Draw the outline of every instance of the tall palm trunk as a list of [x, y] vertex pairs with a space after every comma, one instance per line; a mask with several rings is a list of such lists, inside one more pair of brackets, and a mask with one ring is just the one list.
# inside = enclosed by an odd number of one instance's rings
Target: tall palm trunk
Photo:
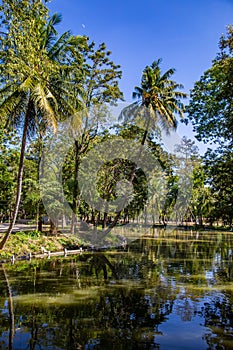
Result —
[[80, 162], [80, 148], [77, 140], [75, 140], [74, 150], [75, 152], [75, 161], [74, 178], [73, 197], [72, 209], [73, 211], [72, 215], [71, 228], [71, 234], [76, 234], [77, 228], [77, 211], [80, 204], [79, 194], [80, 196], [79, 190], [78, 177]]
[[17, 188], [15, 204], [13, 214], [13, 216], [8, 229], [5, 234], [1, 242], [0, 243], [0, 250], [4, 248], [7, 241], [12, 231], [15, 224], [18, 213], [21, 196], [22, 188], [23, 173], [24, 167], [24, 163], [25, 153], [27, 138], [28, 127], [30, 118], [30, 114], [32, 106], [32, 101], [30, 100], [28, 104], [27, 111], [25, 116], [23, 132], [21, 144], [21, 149], [19, 165], [18, 171], [17, 184]]

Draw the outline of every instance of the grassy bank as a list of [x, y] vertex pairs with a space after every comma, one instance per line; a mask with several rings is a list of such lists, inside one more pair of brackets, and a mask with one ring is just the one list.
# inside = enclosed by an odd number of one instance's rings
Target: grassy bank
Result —
[[[41, 253], [41, 248], [43, 247], [47, 250], [51, 252], [60, 251], [64, 249], [77, 249], [85, 243], [75, 236], [70, 236], [62, 234], [55, 236], [51, 236], [34, 231], [28, 232], [22, 232], [20, 231], [10, 236], [4, 250], [0, 251], [0, 260], [11, 257], [12, 255], [16, 256], [14, 257], [26, 255], [30, 253]], [[0, 237], [4, 236], [1, 233]]]

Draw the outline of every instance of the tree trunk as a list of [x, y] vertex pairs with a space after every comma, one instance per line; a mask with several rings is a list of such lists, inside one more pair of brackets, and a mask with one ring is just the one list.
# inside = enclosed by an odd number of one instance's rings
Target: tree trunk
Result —
[[105, 229], [107, 225], [107, 223], [108, 213], [104, 212], [103, 220], [102, 224], [102, 228]]
[[41, 207], [41, 200], [39, 200], [37, 206], [36, 222], [36, 227], [37, 231], [41, 232], [42, 234], [43, 230], [43, 217]]
[[37, 230], [42, 233], [43, 231], [43, 221], [42, 214], [40, 213], [38, 221], [38, 225]]
[[23, 134], [21, 144], [21, 149], [19, 165], [18, 171], [17, 184], [17, 190], [15, 203], [12, 220], [11, 221], [9, 227], [0, 243], [0, 250], [4, 248], [7, 241], [12, 231], [15, 224], [18, 213], [21, 196], [22, 188], [22, 184], [24, 165], [25, 150], [26, 148], [27, 134], [29, 122], [31, 107], [32, 107], [32, 103], [30, 100], [29, 102], [24, 122]]
[[[38, 181], [39, 183], [39, 178], [44, 178], [44, 164], [43, 145], [43, 133], [40, 129], [39, 131], [39, 135], [38, 139], [39, 145], [39, 150], [38, 169]], [[37, 213], [38, 217], [37, 226], [37, 230], [42, 233], [43, 231], [43, 206], [42, 199], [40, 198], [37, 205]]]
[[64, 229], [67, 225], [66, 217], [64, 213], [62, 215], [62, 229]]
[[58, 231], [57, 230], [57, 223], [53, 222], [53, 220], [50, 220], [50, 231], [49, 231], [51, 235], [57, 235]]
[[80, 163], [79, 154], [79, 147], [78, 142], [79, 141], [75, 140], [75, 149], [74, 147], [75, 155], [75, 162], [74, 181], [73, 196], [72, 211], [73, 209], [71, 224], [71, 234], [75, 235], [74, 234], [76, 233], [77, 223], [77, 216], [76, 218], [78, 203], [78, 198], [79, 190], [78, 183], [78, 179], [79, 161]]
[[92, 209], [91, 214], [91, 223], [94, 227], [97, 226], [96, 221], [96, 214], [94, 209]]

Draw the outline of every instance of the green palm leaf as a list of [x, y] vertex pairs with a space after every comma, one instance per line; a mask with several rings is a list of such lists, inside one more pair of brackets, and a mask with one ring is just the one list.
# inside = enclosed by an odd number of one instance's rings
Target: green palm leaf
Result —
[[170, 78], [175, 74], [175, 69], [171, 68], [162, 74], [160, 67], [162, 60], [159, 59], [151, 64], [151, 66], [146, 66], [142, 74], [141, 86], [136, 86], [133, 93], [133, 98], [138, 100], [126, 108], [121, 112], [120, 119], [124, 119], [125, 123], [134, 119], [133, 113], [137, 114], [137, 109], [140, 106], [147, 108], [149, 113], [145, 114], [151, 119], [151, 122], [145, 121], [145, 125], [152, 125], [152, 122], [156, 129], [156, 123], [159, 123], [161, 127], [168, 131], [172, 128], [174, 129], [177, 127], [177, 123], [176, 115], [179, 115], [182, 119], [184, 111], [184, 106], [181, 100], [188, 95], [178, 90], [183, 88], [182, 84], [178, 84]]

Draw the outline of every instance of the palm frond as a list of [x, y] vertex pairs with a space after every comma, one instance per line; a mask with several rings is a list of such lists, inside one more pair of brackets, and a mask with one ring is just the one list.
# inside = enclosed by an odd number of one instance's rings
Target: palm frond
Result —
[[[176, 115], [179, 115], [182, 119], [185, 108], [181, 100], [187, 97], [187, 94], [178, 90], [184, 87], [171, 79], [171, 78], [175, 72], [175, 68], [168, 69], [163, 75], [160, 68], [161, 58], [156, 61], [152, 62], [151, 66], [146, 66], [142, 74], [141, 87], [135, 87], [133, 94], [133, 98], [137, 100], [138, 105], [142, 105], [156, 112], [155, 116], [154, 118], [150, 112], [150, 118], [154, 120], [155, 124], [158, 121], [161, 127], [168, 131], [177, 127], [177, 122]], [[126, 108], [127, 109], [121, 113], [126, 116], [130, 115], [132, 120], [133, 111], [131, 106]], [[145, 125], [149, 124], [145, 120]]]
[[156, 69], [159, 68], [159, 66], [162, 62], [162, 58], [158, 58], [158, 59], [152, 62], [151, 67], [154, 71]]
[[28, 91], [33, 89], [35, 84], [35, 81], [33, 81], [32, 77], [28, 76], [30, 77], [28, 77], [23, 81], [24, 82], [20, 84], [19, 89], [20, 90], [25, 92], [29, 92]]
[[57, 57], [63, 52], [64, 48], [66, 48], [69, 43], [71, 39], [71, 33], [72, 32], [68, 31], [64, 33], [63, 33], [59, 39], [56, 42], [50, 49], [48, 52], [48, 54], [51, 59], [55, 59]]
[[60, 13], [55, 13], [55, 15], [54, 13], [50, 19], [49, 23], [51, 23], [53, 27], [54, 26], [60, 24], [62, 20], [62, 14]]
[[17, 85], [16, 84], [12, 84], [12, 82], [11, 82], [9, 83], [8, 83], [4, 85], [3, 86], [0, 90], [0, 100], [6, 96], [10, 94], [17, 89]]
[[135, 102], [131, 104], [123, 109], [120, 113], [118, 118], [120, 122], [121, 120], [125, 123], [131, 122], [135, 117], [139, 111], [140, 110], [140, 106], [138, 102]]
[[134, 89], [134, 91], [132, 95], [133, 99], [137, 99], [135, 98], [139, 99], [142, 98], [143, 94], [143, 89], [139, 87], [136, 86]]
[[175, 74], [176, 70], [173, 68], [172, 68], [168, 70], [161, 76], [160, 80], [162, 81], [166, 81], [164, 82], [168, 81], [168, 80], [171, 76]]
[[48, 124], [52, 125], [53, 128], [56, 132], [57, 126], [57, 119], [55, 115], [54, 110], [51, 105], [49, 99], [50, 95], [46, 94], [46, 89], [45, 89], [40, 85], [42, 84], [37, 84], [33, 90], [32, 93], [32, 95], [35, 105], [37, 105], [41, 112], [45, 117], [47, 120]]
[[42, 48], [46, 48], [49, 49], [53, 44], [56, 39], [56, 37], [58, 34], [54, 27], [56, 25], [60, 23], [62, 19], [62, 15], [57, 13], [55, 13], [50, 19], [47, 25], [42, 33], [41, 38], [42, 36]]
[[14, 114], [12, 115], [16, 114], [14, 112], [15, 108], [19, 102], [21, 98], [21, 94], [19, 90], [16, 90], [9, 95], [5, 97], [6, 98], [2, 100], [0, 104], [1, 111], [1, 115], [10, 116], [8, 115]]

